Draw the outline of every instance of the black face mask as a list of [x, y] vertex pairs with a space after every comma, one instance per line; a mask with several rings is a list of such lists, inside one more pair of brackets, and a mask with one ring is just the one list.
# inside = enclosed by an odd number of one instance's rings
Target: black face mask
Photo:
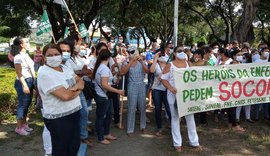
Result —
[[135, 53], [135, 50], [132, 50], [127, 52], [132, 55]]

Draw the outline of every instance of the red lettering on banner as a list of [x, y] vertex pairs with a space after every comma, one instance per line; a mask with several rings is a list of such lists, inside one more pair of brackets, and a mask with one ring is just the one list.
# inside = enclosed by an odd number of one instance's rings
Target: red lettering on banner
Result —
[[[242, 92], [242, 87], [240, 82], [238, 81], [237, 81], [233, 83], [232, 86], [232, 96], [237, 99], [241, 96]], [[238, 95], [235, 94], [235, 91], [238, 87], [239, 91]], [[239, 87], [236, 86], [237, 84], [238, 86]]]
[[252, 80], [250, 80], [244, 84], [243, 88], [243, 92], [246, 97], [250, 97], [254, 94], [255, 90], [256, 89], [252, 89], [251, 93], [249, 94], [248, 95], [246, 88], [247, 90], [247, 86], [249, 83], [254, 84], [254, 81]]
[[[228, 82], [221, 82], [219, 85], [220, 97], [219, 95], [220, 100], [225, 101], [229, 100], [231, 97], [231, 96], [236, 99], [238, 99], [242, 94], [246, 97], [251, 97], [255, 94], [259, 97], [263, 96], [268, 95], [270, 94], [270, 78], [267, 83], [267, 81], [263, 79], [262, 79], [254, 86], [254, 81], [255, 80], [250, 80], [246, 82], [242, 85], [240, 81], [236, 81], [233, 83], [232, 84], [232, 88], [231, 86], [230, 90], [226, 88], [229, 86]], [[247, 88], [249, 84], [255, 87], [249, 87], [250, 88], [254, 88], [256, 89], [252, 89], [250, 93], [249, 93]], [[239, 92], [236, 91], [238, 90]]]
[[222, 85], [225, 85], [226, 88], [228, 85], [228, 83], [226, 82], [221, 82], [219, 86], [219, 89], [221, 93], [225, 93], [227, 96], [225, 97], [221, 95], [219, 97], [222, 101], [226, 101], [231, 98], [229, 97], [231, 96], [229, 91], [227, 90], [222, 89]]
[[[262, 79], [262, 80], [259, 81], [256, 86], [256, 92], [258, 96], [263, 96], [266, 90], [266, 81]], [[263, 89], [261, 93], [259, 93], [260, 84], [263, 83], [262, 89]]]
[[268, 95], [269, 95], [270, 89], [270, 78], [268, 81], [267, 94]]

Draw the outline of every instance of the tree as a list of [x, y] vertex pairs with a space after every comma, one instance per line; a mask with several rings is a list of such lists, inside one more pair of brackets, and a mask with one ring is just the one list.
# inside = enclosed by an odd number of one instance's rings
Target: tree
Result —
[[8, 42], [10, 38], [17, 36], [26, 36], [30, 34], [30, 26], [29, 24], [31, 19], [35, 18], [35, 14], [32, 13], [33, 9], [28, 5], [30, 4], [28, 1], [24, 2], [25, 1], [7, 0], [2, 0], [0, 3], [0, 28], [0, 32], [1, 40], [6, 42], [7, 40]]
[[254, 39], [253, 25], [252, 25], [255, 18], [259, 3], [260, 3], [260, 0], [245, 0], [244, 2], [243, 9], [244, 9], [242, 14], [235, 27], [234, 36], [234, 38], [238, 40], [240, 43], [247, 42], [252, 42]]
[[270, 12], [268, 11], [270, 8], [270, 1], [266, 0], [261, 0], [260, 5], [259, 3], [258, 9], [256, 13], [256, 17], [255, 22], [257, 23], [257, 27], [259, 30], [259, 32], [257, 36], [259, 38], [258, 41], [262, 40], [265, 43], [269, 46], [270, 46]]

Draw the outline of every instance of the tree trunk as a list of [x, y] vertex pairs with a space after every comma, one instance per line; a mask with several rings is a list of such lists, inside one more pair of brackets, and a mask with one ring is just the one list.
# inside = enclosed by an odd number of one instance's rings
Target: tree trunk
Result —
[[[253, 33], [249, 31], [253, 31], [252, 26], [253, 21], [255, 17], [258, 6], [260, 2], [260, 0], [247, 0], [245, 1], [243, 6], [244, 10], [242, 15], [237, 23], [235, 27], [235, 31], [233, 35], [233, 38], [238, 40], [239, 43], [247, 42], [251, 42], [254, 40], [254, 33]], [[249, 36], [249, 35], [253, 35], [253, 36]]]

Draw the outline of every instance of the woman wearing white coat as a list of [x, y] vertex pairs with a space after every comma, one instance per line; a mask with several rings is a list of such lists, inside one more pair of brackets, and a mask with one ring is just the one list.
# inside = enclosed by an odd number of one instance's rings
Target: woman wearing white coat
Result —
[[[176, 97], [177, 89], [175, 88], [175, 84], [173, 74], [173, 70], [175, 69], [186, 68], [190, 67], [187, 61], [187, 56], [184, 52], [183, 46], [178, 48], [176, 48], [173, 54], [174, 58], [172, 62], [168, 63], [166, 67], [164, 68], [163, 73], [161, 77], [162, 84], [167, 88], [167, 97], [171, 113], [171, 131], [173, 140], [173, 144], [175, 148], [178, 152], [182, 152], [182, 137], [180, 131], [180, 120], [177, 109], [176, 101]], [[195, 119], [194, 118], [194, 114], [190, 114], [185, 116], [186, 121], [187, 125], [189, 142], [190, 146], [196, 148], [200, 149], [199, 140], [196, 129]]]

